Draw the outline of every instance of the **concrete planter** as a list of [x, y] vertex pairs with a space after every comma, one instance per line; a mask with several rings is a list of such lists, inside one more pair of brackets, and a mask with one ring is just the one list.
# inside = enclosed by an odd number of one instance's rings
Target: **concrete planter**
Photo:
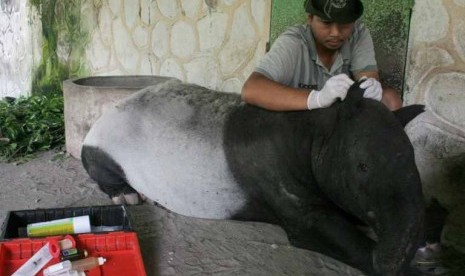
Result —
[[81, 149], [82, 143], [86, 135], [93, 124], [108, 108], [113, 106], [122, 99], [146, 87], [171, 79], [170, 77], [150, 76], [100, 76], [98, 77], [91, 77], [76, 79], [70, 79], [63, 82], [64, 106], [65, 127], [66, 149], [73, 157], [80, 159]]

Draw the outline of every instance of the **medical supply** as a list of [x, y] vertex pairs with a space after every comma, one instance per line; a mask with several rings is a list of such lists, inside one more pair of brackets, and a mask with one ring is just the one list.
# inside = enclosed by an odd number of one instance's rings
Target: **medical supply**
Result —
[[70, 260], [68, 261], [73, 261], [85, 258], [89, 255], [88, 254], [87, 250], [83, 249], [71, 248], [70, 249], [62, 250], [60, 256], [60, 260], [63, 261]]
[[76, 217], [55, 220], [44, 222], [28, 224], [27, 227], [27, 237], [41, 237], [54, 235], [69, 234], [76, 234], [90, 232], [91, 228], [89, 216], [80, 216]]
[[61, 251], [71, 249], [75, 247], [76, 245], [75, 239], [70, 235], [66, 235], [62, 240], [58, 241], [59, 246]]
[[72, 266], [71, 261], [63, 261], [65, 262], [61, 262], [48, 267], [45, 270], [44, 268], [43, 275], [46, 276], [57, 275], [62, 273], [69, 272], [71, 269], [72, 271]]
[[51, 260], [59, 256], [60, 251], [57, 241], [50, 240], [41, 248], [25, 263], [17, 270], [15, 272], [12, 276], [28, 276], [35, 275]]
[[85, 272], [81, 271], [69, 270], [71, 271], [67, 271], [59, 274], [53, 275], [56, 276], [86, 276]]
[[45, 269], [43, 275], [46, 276], [86, 276], [86, 273], [83, 271], [70, 270], [66, 271], [56, 274], [45, 274]]
[[[145, 270], [137, 235], [132, 229], [127, 208], [123, 205], [110, 205], [106, 206], [92, 206], [56, 208], [8, 211], [5, 221], [0, 230], [0, 276], [10, 276], [22, 266], [36, 252], [49, 241], [57, 241], [63, 251], [70, 247], [88, 251], [88, 257], [104, 257], [107, 261], [102, 265], [84, 272], [88, 275], [135, 276], [146, 276], [147, 274]], [[27, 238], [27, 232], [23, 238], [18, 238], [18, 227], [25, 227], [29, 224], [71, 217], [89, 215], [91, 226], [91, 232], [79, 234], [70, 234], [75, 241], [74, 246], [72, 240], [63, 235], [58, 235], [42, 237]], [[60, 262], [60, 253], [58, 257], [53, 259], [44, 266], [35, 276], [42, 276], [44, 270], [50, 266]], [[85, 276], [82, 272], [72, 269], [66, 272], [62, 272], [60, 276]], [[97, 226], [98, 234], [93, 232], [93, 226]]]
[[89, 270], [98, 266], [99, 266], [103, 265], [106, 261], [106, 259], [102, 257], [89, 257], [87, 258], [71, 262], [72, 264], [72, 269], [78, 271], [82, 271]]
[[43, 276], [50, 276], [61, 275], [61, 274], [72, 270], [79, 271], [84, 271], [92, 269], [98, 266], [103, 265], [106, 261], [106, 259], [102, 257], [91, 257], [71, 262], [67, 260], [53, 265], [47, 268], [43, 272]]

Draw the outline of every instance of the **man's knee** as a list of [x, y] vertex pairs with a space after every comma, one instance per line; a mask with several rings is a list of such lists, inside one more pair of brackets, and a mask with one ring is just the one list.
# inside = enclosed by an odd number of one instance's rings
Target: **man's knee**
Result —
[[401, 98], [398, 92], [394, 89], [390, 87], [383, 87], [383, 95], [381, 101], [383, 103], [392, 111], [396, 110], [402, 107], [403, 103]]

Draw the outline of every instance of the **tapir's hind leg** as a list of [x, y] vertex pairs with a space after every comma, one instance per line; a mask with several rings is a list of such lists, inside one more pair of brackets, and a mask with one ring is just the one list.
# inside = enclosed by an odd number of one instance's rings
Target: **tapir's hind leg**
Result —
[[107, 153], [96, 147], [88, 146], [83, 146], [81, 153], [81, 159], [84, 167], [92, 179], [97, 182], [101, 190], [110, 196], [114, 204], [138, 204], [140, 200], [138, 193], [128, 184], [123, 170], [120, 165], [113, 160]]
[[319, 252], [344, 262], [365, 272], [371, 275], [373, 274], [373, 250], [376, 243], [365, 235], [344, 213], [336, 210], [329, 210], [312, 210], [296, 222], [296, 225], [289, 221], [285, 228], [291, 242], [295, 246]]

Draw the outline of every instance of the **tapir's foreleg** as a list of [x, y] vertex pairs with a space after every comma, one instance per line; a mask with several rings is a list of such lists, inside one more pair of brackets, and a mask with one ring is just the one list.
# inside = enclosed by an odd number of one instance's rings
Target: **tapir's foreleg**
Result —
[[338, 210], [326, 210], [313, 210], [307, 213], [297, 221], [287, 221], [284, 226], [293, 245], [322, 253], [329, 256], [344, 262], [365, 272], [371, 275], [373, 274], [373, 251], [376, 243], [361, 231], [355, 225], [344, 213]]
[[128, 184], [123, 170], [120, 165], [113, 160], [108, 154], [98, 148], [90, 146], [83, 146], [81, 154], [82, 163], [91, 178], [98, 183], [101, 190], [110, 196], [110, 197], [115, 204], [125, 203], [130, 204], [139, 204], [140, 199], [136, 191]]

